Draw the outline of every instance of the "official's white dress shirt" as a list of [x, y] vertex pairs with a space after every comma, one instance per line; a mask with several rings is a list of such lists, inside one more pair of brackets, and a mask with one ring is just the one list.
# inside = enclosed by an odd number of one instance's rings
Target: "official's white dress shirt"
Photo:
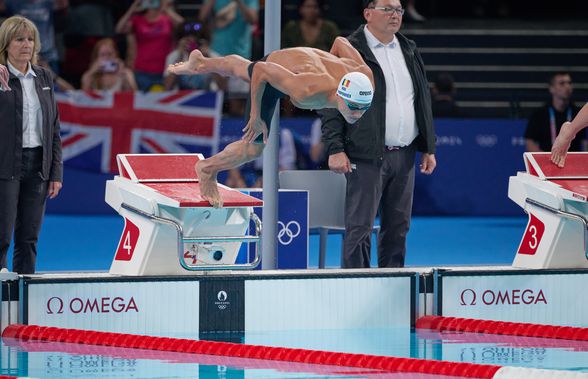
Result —
[[393, 41], [387, 44], [380, 42], [365, 26], [364, 31], [368, 45], [373, 53], [382, 69], [385, 78], [386, 86], [386, 121], [385, 144], [388, 146], [406, 146], [412, 143], [418, 134], [418, 130], [415, 119], [414, 96], [414, 89], [411, 77], [409, 72], [400, 46], [398, 41], [395, 36]]
[[7, 66], [11, 73], [19, 79], [23, 92], [23, 148], [32, 148], [42, 146], [42, 112], [38, 96], [35, 87], [35, 77], [37, 76], [32, 69], [30, 62], [26, 74], [24, 74], [19, 71], [8, 61]]

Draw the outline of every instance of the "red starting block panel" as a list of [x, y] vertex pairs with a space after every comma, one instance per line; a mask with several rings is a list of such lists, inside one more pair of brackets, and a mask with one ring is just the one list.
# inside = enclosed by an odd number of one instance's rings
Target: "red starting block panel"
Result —
[[572, 192], [572, 197], [580, 201], [587, 201], [588, 197], [588, 180], [581, 180], [577, 179], [575, 180], [571, 179], [569, 180], [559, 179], [554, 180], [550, 180], [551, 182], [556, 184], [569, 191]]
[[119, 171], [122, 177], [126, 177], [134, 182], [159, 182], [190, 181], [195, 182], [198, 180], [196, 172], [194, 168], [196, 162], [205, 158], [200, 154], [121, 154], [117, 156], [117, 160]]
[[588, 179], [588, 153], [582, 152], [569, 152], [566, 158], [565, 167], [561, 168], [550, 161], [551, 153], [541, 152], [543, 153], [525, 153], [524, 158], [527, 171], [530, 174], [538, 177], [543, 180], [548, 179]]
[[[150, 182], [142, 184], [151, 188], [167, 197], [177, 201], [180, 207], [210, 207], [210, 203], [201, 197], [200, 192], [200, 183], [194, 182], [166, 182], [160, 183]], [[224, 203], [223, 207], [257, 207], [263, 205], [263, 201], [235, 190], [219, 185], [218, 189]]]

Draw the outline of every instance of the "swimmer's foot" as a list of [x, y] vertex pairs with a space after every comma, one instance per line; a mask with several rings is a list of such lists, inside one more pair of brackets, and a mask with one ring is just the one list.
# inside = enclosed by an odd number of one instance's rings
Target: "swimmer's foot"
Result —
[[216, 178], [216, 174], [207, 169], [206, 164], [206, 160], [202, 160], [197, 162], [195, 167], [198, 177], [200, 185], [200, 191], [201, 197], [209, 202], [212, 207], [216, 208], [220, 208], [223, 206], [223, 202], [220, 196], [218, 189]]
[[206, 59], [198, 49], [194, 49], [190, 54], [188, 62], [181, 62], [174, 64], [168, 65], [168, 71], [176, 75], [191, 75], [200, 73], [204, 73], [202, 71], [203, 61]]

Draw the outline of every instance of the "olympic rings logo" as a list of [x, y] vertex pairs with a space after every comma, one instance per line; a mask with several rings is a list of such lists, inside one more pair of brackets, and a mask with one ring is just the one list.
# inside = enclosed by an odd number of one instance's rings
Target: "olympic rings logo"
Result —
[[300, 234], [301, 228], [299, 223], [295, 221], [291, 221], [286, 224], [280, 221], [278, 221], [279, 230], [277, 235], [278, 239], [282, 245], [288, 245]]
[[230, 302], [227, 301], [228, 297], [228, 294], [223, 290], [222, 290], [217, 293], [217, 297], [218, 301], [214, 303], [217, 305], [220, 310], [225, 310], [230, 303]]

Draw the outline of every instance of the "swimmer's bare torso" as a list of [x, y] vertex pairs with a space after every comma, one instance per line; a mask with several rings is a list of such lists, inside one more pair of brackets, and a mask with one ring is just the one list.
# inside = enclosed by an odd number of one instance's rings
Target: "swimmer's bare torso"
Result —
[[297, 75], [297, 86], [301, 91], [290, 88], [284, 88], [295, 106], [302, 109], [318, 109], [334, 107], [332, 96], [341, 77], [350, 72], [359, 70], [366, 65], [349, 58], [341, 58], [322, 50], [304, 47], [299, 47], [274, 51], [268, 56], [267, 61], [279, 65]]

